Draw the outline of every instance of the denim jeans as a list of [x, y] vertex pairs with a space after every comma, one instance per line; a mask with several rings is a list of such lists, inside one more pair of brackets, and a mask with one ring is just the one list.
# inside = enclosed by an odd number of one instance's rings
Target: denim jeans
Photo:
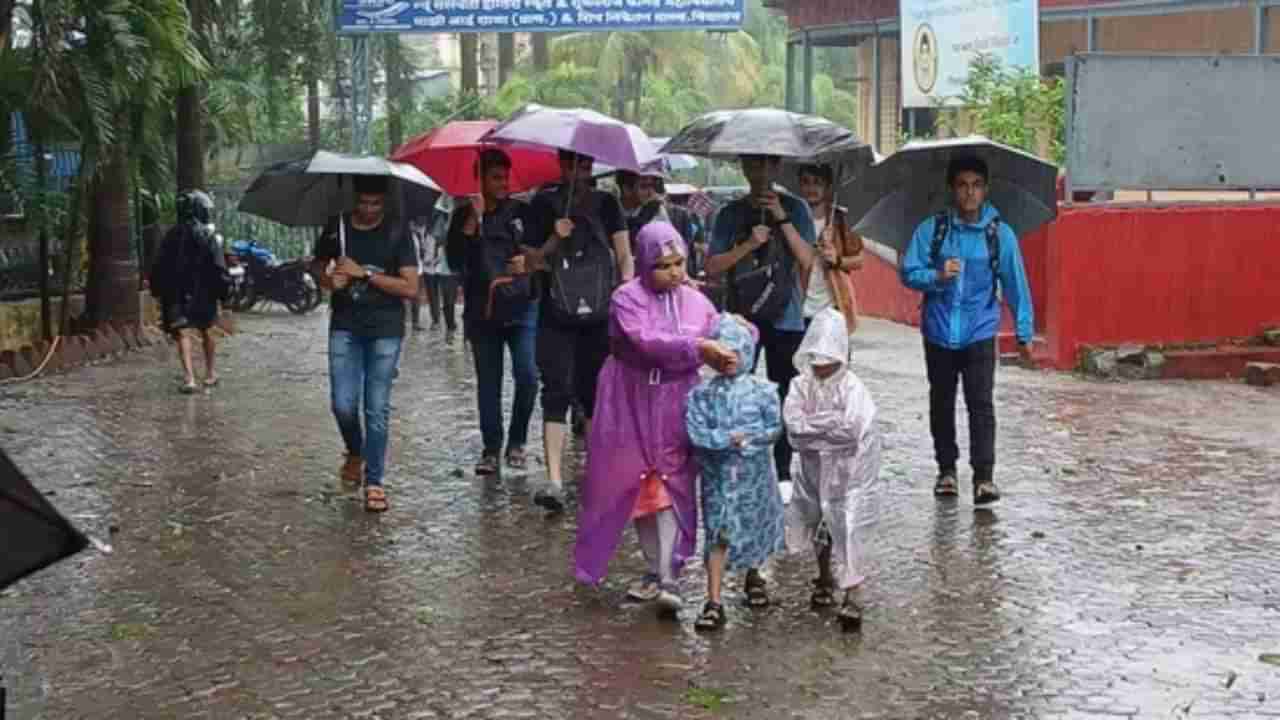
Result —
[[[402, 337], [363, 337], [347, 331], [336, 330], [330, 332], [329, 355], [332, 410], [349, 454], [363, 457], [366, 464], [366, 483], [370, 486], [382, 486], [388, 440], [391, 388], [397, 372]], [[363, 405], [363, 428], [360, 420]]]
[[469, 332], [477, 378], [477, 400], [484, 447], [487, 453], [498, 454], [503, 450], [502, 399], [504, 379], [504, 348], [510, 349], [515, 393], [506, 448], [523, 448], [527, 441], [528, 429], [537, 396], [538, 378], [535, 360], [536, 327], [509, 326], [501, 329], [473, 330]]

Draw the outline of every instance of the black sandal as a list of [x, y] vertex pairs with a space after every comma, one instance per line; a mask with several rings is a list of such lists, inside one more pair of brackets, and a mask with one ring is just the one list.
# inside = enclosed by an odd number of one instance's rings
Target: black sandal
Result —
[[747, 576], [744, 585], [744, 590], [747, 597], [747, 603], [750, 607], [757, 608], [767, 607], [770, 603], [770, 599], [766, 589], [767, 582], [757, 573], [752, 573]]
[[695, 630], [701, 632], [713, 631], [721, 629], [725, 626], [727, 619], [725, 612], [721, 604], [708, 601], [704, 606], [702, 613], [694, 623]]
[[861, 606], [851, 598], [847, 596], [837, 616], [844, 632], [858, 632], [862, 629], [863, 611]]
[[820, 579], [816, 579], [812, 582], [815, 588], [811, 597], [811, 605], [816, 608], [826, 608], [834, 605], [834, 597], [832, 584], [828, 581], [824, 581]]
[[939, 498], [949, 498], [958, 496], [959, 488], [957, 479], [954, 473], [949, 472], [940, 474], [934, 486], [934, 495]]
[[507, 449], [506, 456], [506, 462], [507, 466], [513, 469], [525, 469], [527, 466], [527, 456], [523, 448], [515, 447]]
[[478, 476], [490, 476], [498, 473], [500, 468], [499, 460], [497, 453], [484, 452], [481, 459], [475, 466], [475, 474]]

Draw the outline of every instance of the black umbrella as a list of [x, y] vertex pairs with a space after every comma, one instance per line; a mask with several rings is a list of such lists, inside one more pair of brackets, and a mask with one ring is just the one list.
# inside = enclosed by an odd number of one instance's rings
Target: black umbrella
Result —
[[850, 152], [856, 158], [859, 153], [865, 154], [865, 163], [871, 162], [871, 148], [850, 130], [820, 117], [789, 112], [773, 108], [754, 108], [750, 109], [717, 111], [700, 116], [671, 138], [658, 152], [664, 155], [681, 154], [722, 159], [735, 159], [743, 155], [770, 155], [793, 159], [820, 162], [825, 158], [844, 157]]
[[965, 138], [911, 143], [869, 169], [865, 181], [848, 186], [836, 196], [850, 210], [850, 217], [857, 221], [856, 232], [904, 253], [917, 226], [926, 218], [948, 206], [950, 194], [945, 185], [946, 170], [952, 157], [959, 154], [977, 156], [987, 163], [990, 174], [988, 199], [1008, 225], [1021, 237], [1055, 218], [1057, 166], [1033, 155], [979, 136]]
[[12, 462], [4, 451], [0, 449], [0, 549], [0, 590], [31, 574], [51, 565], [88, 547], [89, 540], [70, 524], [27, 479]]
[[352, 176], [380, 176], [389, 178], [393, 184], [410, 184], [420, 186], [438, 194], [441, 190], [434, 182], [414, 166], [374, 156], [355, 156], [319, 151], [309, 158], [278, 163], [267, 168], [247, 189], [238, 206], [238, 210], [290, 226], [323, 226], [332, 217], [351, 208], [353, 197]]

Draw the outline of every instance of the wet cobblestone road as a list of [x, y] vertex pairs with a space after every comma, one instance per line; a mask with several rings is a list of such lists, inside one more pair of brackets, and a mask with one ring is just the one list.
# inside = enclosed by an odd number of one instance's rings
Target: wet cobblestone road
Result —
[[173, 361], [138, 356], [0, 392], [0, 442], [75, 523], [115, 546], [111, 555], [88, 551], [0, 594], [0, 662], [15, 718], [893, 718], [1280, 717], [1280, 667], [1259, 660], [1280, 647], [1280, 394], [1228, 383], [1108, 384], [1002, 368], [997, 391], [1003, 505], [995, 514], [973, 514], [966, 471], [959, 504], [935, 504], [922, 354], [916, 331], [871, 320], [855, 341], [857, 366], [880, 405], [894, 504], [876, 542], [877, 572], [863, 596], [869, 607], [862, 636], [841, 636], [831, 619], [808, 610], [809, 557], [788, 558], [776, 566], [776, 606], [762, 612], [730, 607], [730, 626], [719, 637], [698, 637], [690, 625], [704, 586], [697, 563], [684, 576], [688, 606], [679, 625], [623, 601], [623, 588], [643, 566], [632, 538], [604, 589], [578, 588], [569, 572], [573, 519], [549, 520], [530, 504], [530, 479], [477, 480], [469, 471], [479, 447], [470, 356], [430, 332], [408, 341], [395, 394], [389, 486], [393, 511], [372, 517], [336, 488], [340, 442], [327, 407], [325, 315], [300, 319], [282, 314], [242, 318], [242, 334], [223, 345], [222, 386], [206, 396], [179, 397]]

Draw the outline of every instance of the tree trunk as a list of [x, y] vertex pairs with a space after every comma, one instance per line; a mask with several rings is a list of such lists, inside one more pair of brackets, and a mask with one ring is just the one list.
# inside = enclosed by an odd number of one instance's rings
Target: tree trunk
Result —
[[619, 77], [615, 86], [614, 109], [614, 113], [617, 118], [621, 120], [626, 120], [626, 102], [627, 98], [626, 85], [626, 75], [625, 71]]
[[109, 148], [92, 196], [89, 280], [86, 296], [86, 308], [94, 325], [99, 326], [107, 322], [136, 323], [140, 320], [138, 307], [139, 271], [134, 251], [129, 222], [131, 174], [125, 147]]
[[474, 96], [478, 94], [479, 90], [477, 47], [477, 36], [473, 33], [460, 33], [461, 75], [461, 90], [464, 95]]
[[[205, 155], [205, 129], [203, 95], [201, 84], [196, 85], [185, 87], [178, 92], [176, 103], [176, 130], [177, 138], [176, 171], [177, 187], [179, 191], [206, 188]], [[191, 26], [199, 47], [205, 46], [200, 40], [205, 28], [205, 0], [187, 0], [187, 6], [191, 15]]]
[[403, 122], [403, 104], [405, 99], [404, 76], [404, 65], [399, 36], [389, 35], [385, 37], [384, 60], [386, 80], [385, 106], [387, 117], [388, 148], [392, 152], [402, 144], [404, 139]]
[[540, 73], [549, 69], [550, 64], [549, 43], [550, 38], [548, 33], [540, 32], [531, 33], [532, 54], [533, 66], [535, 71]]
[[498, 33], [498, 88], [503, 87], [511, 77], [515, 63], [515, 35], [511, 33]]
[[314, 153], [320, 149], [321, 141], [319, 83], [318, 76], [313, 74], [307, 81], [308, 136], [311, 149]]
[[13, 21], [13, 12], [16, 4], [16, 0], [0, 0], [0, 52], [9, 49], [9, 44], [12, 33]]
[[[39, 221], [38, 241], [39, 245], [39, 264], [40, 270], [39, 281], [41, 329], [44, 340], [53, 340], [52, 323], [51, 290], [49, 281], [50, 259], [50, 241], [47, 218], [42, 216]], [[47, 162], [45, 156], [46, 149], [42, 139], [33, 131], [32, 136], [35, 157], [36, 187], [42, 189], [47, 188]]]

